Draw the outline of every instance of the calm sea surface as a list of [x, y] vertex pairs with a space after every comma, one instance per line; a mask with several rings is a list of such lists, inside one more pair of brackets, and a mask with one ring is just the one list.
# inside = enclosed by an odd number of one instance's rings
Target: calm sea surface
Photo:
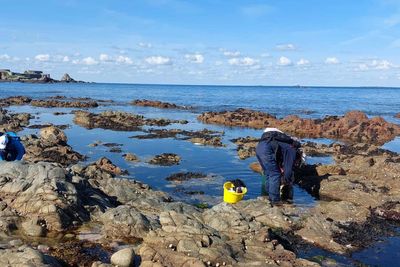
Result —
[[[192, 86], [113, 84], [36, 84], [0, 83], [0, 92], [2, 97], [22, 95], [38, 98], [60, 95], [71, 97], [87, 97], [103, 100], [114, 100], [114, 103], [92, 109], [91, 112], [100, 112], [106, 110], [118, 110], [141, 114], [147, 117], [160, 118], [184, 119], [189, 121], [188, 125], [175, 124], [165, 127], [192, 130], [211, 129], [225, 132], [223, 142], [227, 147], [219, 148], [195, 145], [189, 142], [171, 139], [159, 139], [141, 140], [128, 137], [144, 133], [142, 132], [121, 132], [99, 129], [87, 130], [72, 123], [73, 115], [68, 113], [73, 109], [51, 109], [26, 106], [8, 108], [13, 111], [34, 113], [35, 117], [30, 124], [43, 124], [48, 123], [70, 125], [65, 131], [69, 139], [68, 143], [77, 151], [88, 156], [88, 162], [94, 161], [103, 156], [110, 158], [116, 164], [129, 171], [131, 177], [149, 184], [154, 188], [168, 192], [176, 199], [196, 203], [216, 204], [222, 200], [222, 184], [228, 180], [239, 178], [245, 182], [249, 190], [245, 198], [257, 198], [261, 193], [260, 177], [249, 169], [249, 164], [257, 160], [253, 157], [245, 160], [237, 158], [236, 147], [230, 140], [234, 138], [248, 136], [259, 137], [262, 131], [243, 128], [208, 125], [198, 122], [196, 117], [205, 111], [233, 110], [237, 108], [248, 108], [267, 112], [280, 117], [293, 114], [308, 118], [321, 118], [327, 115], [341, 115], [351, 110], [361, 110], [369, 116], [381, 116], [389, 121], [400, 124], [400, 119], [395, 119], [394, 115], [400, 111], [400, 88], [333, 88], [255, 87], [225, 86]], [[127, 105], [133, 99], [146, 99], [157, 100], [196, 107], [193, 111], [167, 110]], [[146, 163], [152, 156], [163, 153], [175, 153], [183, 157], [180, 165], [168, 167], [153, 166]], [[193, 180], [180, 184], [172, 183], [165, 180], [168, 175], [184, 171], [201, 172], [209, 175], [209, 179]], [[316, 200], [296, 186], [295, 191], [295, 204], [307, 208], [313, 206]], [[121, 144], [122, 153], [113, 153], [105, 146], [89, 147], [96, 141]], [[375, 257], [368, 257], [375, 248], [362, 252], [354, 257], [367, 263], [376, 264]], [[121, 155], [128, 152], [136, 154], [142, 160], [138, 163], [127, 163]], [[393, 151], [400, 152], [400, 137], [384, 145], [384, 147]], [[333, 160], [328, 157], [308, 157], [307, 162], [329, 164]], [[400, 249], [400, 242], [395, 238], [387, 241], [390, 246]], [[202, 195], [186, 195], [184, 191], [204, 191]], [[26, 129], [21, 134], [38, 133], [37, 129]], [[311, 140], [329, 144], [335, 140], [323, 139]], [[52, 115], [56, 111], [64, 111], [69, 114], [58, 116]], [[388, 253], [399, 257], [398, 253], [392, 253], [390, 248]]]

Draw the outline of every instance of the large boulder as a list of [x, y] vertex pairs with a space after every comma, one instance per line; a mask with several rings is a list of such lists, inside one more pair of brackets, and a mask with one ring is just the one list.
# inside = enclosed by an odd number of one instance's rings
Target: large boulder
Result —
[[29, 162], [38, 162], [42, 161], [51, 162], [55, 162], [59, 163], [63, 165], [68, 165], [76, 163], [84, 159], [85, 157], [79, 153], [73, 150], [72, 147], [67, 144], [67, 138], [64, 132], [60, 129], [54, 126], [42, 128], [40, 132], [40, 138], [35, 135], [31, 135], [23, 137], [21, 139], [25, 147], [26, 153], [24, 159]]
[[70, 77], [71, 76], [67, 73], [65, 73], [62, 77], [60, 81], [62, 82], [69, 83], [76, 83], [77, 81]]
[[29, 125], [29, 122], [32, 116], [28, 113], [10, 113], [6, 110], [0, 108], [0, 132], [14, 131], [15, 132], [20, 131], [25, 127]]
[[92, 217], [99, 217], [98, 213], [104, 213], [107, 209], [112, 208], [117, 206], [116, 201], [102, 191], [90, 185], [86, 178], [77, 176], [76, 174], [63, 168], [56, 164], [43, 162], [32, 164], [21, 162], [0, 162], [0, 208], [0, 229], [4, 232], [9, 232], [17, 228], [21, 228], [22, 232], [29, 236], [42, 236], [62, 231], [68, 229], [72, 226], [88, 221]]
[[65, 170], [56, 165], [48, 163], [28, 164], [20, 162], [1, 162], [0, 173], [0, 197], [8, 206], [16, 211], [20, 217], [28, 219], [37, 218], [36, 223], [28, 221], [22, 226], [30, 233], [39, 220], [45, 231], [60, 231], [71, 225], [73, 221], [81, 221], [87, 218], [87, 214], [81, 205], [76, 188], [67, 178]]
[[46, 267], [55, 266], [53, 267], [62, 266], [56, 260], [48, 256], [44, 256], [41, 252], [29, 247], [25, 247], [21, 249], [0, 249], [0, 266], [29, 266]]

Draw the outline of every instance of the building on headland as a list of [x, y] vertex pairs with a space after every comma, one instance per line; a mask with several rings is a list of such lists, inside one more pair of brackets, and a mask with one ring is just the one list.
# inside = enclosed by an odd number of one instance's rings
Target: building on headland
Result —
[[52, 81], [49, 74], [45, 74], [41, 71], [32, 70], [28, 70], [23, 73], [12, 72], [11, 70], [7, 69], [0, 69], [0, 81], [10, 81], [31, 82], [48, 82]]

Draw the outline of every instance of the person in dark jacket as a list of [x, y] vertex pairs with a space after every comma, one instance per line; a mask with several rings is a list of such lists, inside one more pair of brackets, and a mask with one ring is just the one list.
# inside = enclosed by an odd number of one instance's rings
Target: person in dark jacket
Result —
[[0, 160], [6, 161], [10, 161], [21, 160], [23, 157], [25, 153], [25, 149], [18, 136], [13, 132], [8, 132], [6, 133], [0, 133]]
[[301, 145], [296, 141], [278, 129], [274, 128], [266, 128], [256, 148], [256, 155], [264, 173], [266, 180], [265, 189], [272, 205], [276, 205], [281, 204], [281, 197], [280, 190], [282, 186], [286, 192], [284, 201], [291, 201], [293, 197], [293, 193], [292, 186], [294, 181], [293, 168], [295, 164], [297, 155], [297, 148]]

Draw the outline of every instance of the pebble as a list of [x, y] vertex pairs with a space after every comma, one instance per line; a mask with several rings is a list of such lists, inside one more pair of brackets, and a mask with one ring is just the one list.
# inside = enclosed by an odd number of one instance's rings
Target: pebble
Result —
[[135, 253], [133, 249], [134, 248], [125, 248], [118, 251], [111, 256], [111, 263], [120, 267], [128, 267], [133, 266], [134, 263]]

